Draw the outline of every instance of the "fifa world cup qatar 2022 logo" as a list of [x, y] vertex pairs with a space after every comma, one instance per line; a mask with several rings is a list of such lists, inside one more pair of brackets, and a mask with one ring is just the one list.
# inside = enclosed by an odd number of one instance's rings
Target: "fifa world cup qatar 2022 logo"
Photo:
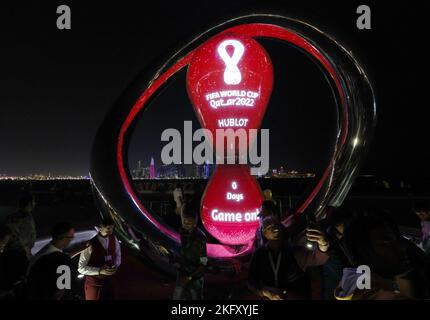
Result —
[[[376, 107], [373, 89], [364, 69], [356, 58], [333, 37], [329, 36], [308, 22], [279, 16], [256, 14], [236, 18], [220, 24], [202, 33], [156, 66], [150, 66], [128, 87], [109, 112], [99, 129], [93, 145], [90, 174], [93, 190], [101, 215], [114, 217], [117, 232], [125, 244], [166, 271], [174, 272], [170, 258], [180, 253], [180, 234], [157, 216], [139, 193], [133, 180], [128, 163], [128, 150], [137, 119], [144, 118], [146, 108], [179, 71], [186, 71], [186, 81], [183, 85], [193, 106], [196, 115], [207, 136], [216, 157], [217, 167], [207, 183], [201, 202], [200, 212], [204, 228], [214, 238], [208, 238], [207, 253], [212, 265], [220, 272], [234, 269], [232, 260], [242, 259], [246, 262], [253, 250], [253, 242], [263, 199], [260, 187], [245, 160], [247, 151], [253, 147], [256, 137], [252, 132], [259, 130], [270, 99], [275, 79], [272, 61], [262, 44], [266, 41], [273, 41], [274, 46], [286, 46], [297, 50], [316, 65], [331, 89], [336, 115], [335, 137], [331, 145], [327, 146], [330, 154], [320, 173], [292, 206], [293, 224], [307, 214], [314, 214], [317, 219], [323, 218], [325, 206], [339, 206], [350, 189], [373, 134], [376, 116]], [[234, 143], [235, 135], [246, 134], [246, 143]], [[221, 131], [225, 133], [221, 141], [216, 135]], [[306, 88], [310, 94], [314, 88]], [[280, 144], [279, 148], [288, 147]]]
[[[216, 159], [227, 160], [227, 154], [235, 160], [246, 157], [247, 151], [252, 145], [256, 136], [249, 133], [259, 129], [269, 101], [273, 85], [273, 67], [269, 56], [262, 46], [254, 39], [233, 34], [222, 34], [210, 40], [197, 50], [187, 70], [187, 90], [199, 120], [206, 133], [211, 136], [207, 141], [215, 141]], [[251, 175], [249, 167], [245, 164], [219, 164], [211, 178], [204, 193], [201, 204], [201, 217], [206, 230], [221, 243], [232, 245], [239, 245], [252, 241], [259, 223], [258, 218], [263, 198], [259, 185]], [[235, 139], [237, 132], [242, 133], [241, 139], [245, 138], [245, 144], [236, 144]], [[219, 139], [221, 131], [226, 137]]]

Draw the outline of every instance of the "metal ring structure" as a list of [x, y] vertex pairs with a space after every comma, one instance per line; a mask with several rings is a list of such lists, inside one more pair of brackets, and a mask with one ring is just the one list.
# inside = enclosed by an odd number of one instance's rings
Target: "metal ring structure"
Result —
[[[337, 108], [337, 132], [332, 155], [325, 170], [311, 190], [296, 207], [294, 211], [296, 219], [311, 211], [318, 218], [323, 217], [325, 206], [338, 206], [342, 203], [359, 171], [360, 164], [368, 148], [376, 123], [376, 102], [373, 88], [363, 68], [354, 56], [335, 39], [306, 22], [281, 16], [260, 14], [253, 14], [232, 19], [216, 26], [201, 34], [182, 48], [176, 51], [159, 66], [147, 69], [141, 73], [116, 102], [105, 118], [97, 133], [93, 146], [91, 158], [90, 178], [97, 205], [102, 215], [112, 217], [116, 223], [118, 236], [135, 252], [150, 265], [171, 275], [175, 274], [177, 268], [171, 263], [179, 253], [180, 245], [178, 233], [162, 223], [141, 203], [133, 186], [127, 159], [128, 145], [137, 119], [166, 84], [176, 73], [187, 67], [196, 49], [212, 37], [221, 33], [228, 32], [260, 39], [276, 39], [298, 48], [317, 64], [331, 86]], [[239, 248], [216, 244], [208, 244], [208, 256], [210, 261], [209, 276], [216, 281], [240, 279], [236, 267], [238, 261], [242, 263], [248, 261], [253, 250], [252, 246], [243, 246]]]

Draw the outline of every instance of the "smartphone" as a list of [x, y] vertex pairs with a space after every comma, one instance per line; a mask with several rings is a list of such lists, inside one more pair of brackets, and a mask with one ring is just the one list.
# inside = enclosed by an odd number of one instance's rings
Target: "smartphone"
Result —
[[[306, 217], [306, 229], [313, 229], [317, 228], [317, 223], [314, 215], [312, 214], [308, 214], [304, 217]], [[315, 248], [315, 243], [307, 240], [306, 243], [306, 248], [309, 250], [314, 250]]]
[[306, 228], [314, 228], [318, 227], [318, 225], [316, 221], [315, 216], [312, 214], [308, 214], [304, 217], [306, 217]]

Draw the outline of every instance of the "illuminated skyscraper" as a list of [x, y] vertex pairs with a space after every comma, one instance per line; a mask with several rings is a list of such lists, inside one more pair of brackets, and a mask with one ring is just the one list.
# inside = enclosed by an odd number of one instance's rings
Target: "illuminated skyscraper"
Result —
[[156, 173], [154, 160], [151, 156], [151, 159], [149, 171], [149, 178], [151, 179], [155, 179], [156, 177]]

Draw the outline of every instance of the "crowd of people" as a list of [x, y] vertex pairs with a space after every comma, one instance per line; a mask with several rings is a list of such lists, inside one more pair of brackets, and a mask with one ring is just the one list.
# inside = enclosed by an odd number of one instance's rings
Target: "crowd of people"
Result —
[[[311, 248], [307, 254], [302, 254], [306, 249], [291, 241], [287, 229], [283, 226], [276, 213], [262, 219], [261, 230], [265, 244], [256, 250], [252, 259], [249, 277], [249, 283], [260, 296], [270, 299], [283, 299], [282, 295], [290, 299], [307, 297], [310, 293], [300, 278], [309, 266], [320, 265], [321, 298], [342, 300], [359, 299], [430, 299], [430, 257], [428, 249], [430, 214], [430, 203], [423, 202], [415, 204], [415, 210], [422, 222], [422, 240], [419, 246], [402, 235], [396, 223], [389, 214], [379, 209], [364, 209], [353, 211], [340, 208], [326, 208], [326, 219], [317, 224], [308, 225], [305, 236], [308, 242], [316, 242], [317, 246]], [[282, 260], [291, 260], [284, 267], [274, 268], [276, 258], [282, 267]], [[363, 283], [367, 278], [368, 284]], [[302, 263], [304, 256], [306, 263]]]
[[18, 211], [8, 216], [5, 223], [0, 225], [0, 299], [26, 299], [49, 300], [60, 300], [64, 298], [66, 290], [71, 289], [72, 263], [72, 258], [79, 255], [78, 272], [85, 277], [85, 300], [92, 300], [115, 299], [114, 276], [121, 263], [121, 251], [120, 244], [114, 233], [114, 221], [108, 218], [102, 219], [96, 228], [97, 235], [88, 241], [82, 241], [73, 246], [69, 246], [75, 237], [75, 228], [70, 222], [59, 222], [54, 225], [51, 232], [51, 240], [36, 253], [32, 254], [36, 239], [36, 230], [35, 223], [32, 213], [36, 205], [35, 197], [30, 193], [26, 193], [20, 199], [18, 205]]
[[[396, 223], [389, 214], [379, 209], [350, 210], [343, 208], [326, 207], [323, 221], [308, 218], [303, 233], [292, 232], [290, 225], [280, 211], [277, 203], [272, 197], [271, 190], [265, 190], [259, 217], [260, 225], [256, 232], [252, 257], [244, 269], [248, 274], [247, 286], [252, 298], [272, 300], [314, 299], [316, 286], [320, 298], [325, 300], [424, 299], [430, 299], [430, 201], [415, 202], [414, 209], [422, 225], [422, 239], [418, 245], [402, 235]], [[68, 286], [67, 273], [72, 267], [72, 258], [79, 255], [77, 272], [85, 277], [84, 294], [86, 300], [104, 300], [115, 299], [116, 274], [122, 262], [121, 246], [114, 232], [114, 222], [108, 218], [102, 219], [97, 227], [97, 234], [92, 239], [70, 246], [76, 234], [74, 226], [66, 221], [54, 224], [51, 234], [51, 241], [33, 255], [32, 250], [36, 240], [36, 228], [32, 213], [36, 205], [35, 197], [29, 193], [20, 198], [17, 212], [8, 216], [4, 224], [0, 224], [0, 299], [40, 299], [57, 300], [64, 299]], [[173, 193], [176, 206], [175, 213], [180, 219], [181, 223], [179, 232], [181, 241], [180, 257], [176, 263], [178, 272], [172, 298], [179, 300], [195, 300], [204, 299], [204, 279], [209, 264], [206, 250], [207, 238], [199, 224], [200, 202], [198, 197], [186, 197], [178, 187]], [[311, 276], [317, 270], [318, 277]]]
[[[254, 242], [254, 251], [248, 271], [248, 287], [255, 297], [268, 300], [305, 299], [315, 298], [308, 269], [312, 267], [318, 267], [319, 298], [326, 300], [430, 299], [430, 201], [417, 201], [413, 209], [421, 221], [422, 237], [419, 245], [403, 236], [393, 218], [386, 212], [375, 208], [355, 210], [329, 207], [325, 209], [325, 219], [317, 223], [314, 219], [307, 219], [305, 231], [302, 237], [290, 235], [287, 220], [280, 212], [270, 190], [265, 190], [260, 216], [260, 226], [257, 230]], [[179, 188], [174, 191], [174, 198], [177, 205], [176, 213], [182, 217], [181, 239], [182, 245], [183, 266], [193, 266], [188, 273], [184, 267], [180, 268], [174, 299], [201, 299], [203, 290], [203, 278], [201, 274], [207, 262], [203, 233], [195, 226], [199, 208], [194, 205], [188, 211], [184, 194]]]

